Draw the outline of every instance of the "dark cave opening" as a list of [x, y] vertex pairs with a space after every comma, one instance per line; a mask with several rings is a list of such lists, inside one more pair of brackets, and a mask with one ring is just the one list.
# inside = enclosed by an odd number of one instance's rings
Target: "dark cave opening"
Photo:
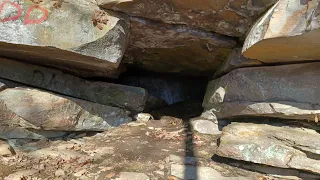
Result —
[[142, 69], [135, 69], [131, 68], [126, 72], [122, 74], [119, 78], [112, 81], [112, 82], [124, 85], [139, 87], [146, 89], [150, 95], [163, 100], [169, 105], [188, 101], [189, 102], [202, 102], [206, 89], [207, 83], [209, 78], [205, 76], [185, 76], [176, 74], [168, 73], [159, 73], [141, 70]]

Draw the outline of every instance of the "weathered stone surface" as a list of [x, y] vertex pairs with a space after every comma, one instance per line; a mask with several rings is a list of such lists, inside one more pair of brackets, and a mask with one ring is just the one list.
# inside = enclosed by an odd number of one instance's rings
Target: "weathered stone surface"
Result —
[[93, 26], [93, 16], [95, 12], [100, 11], [94, 0], [63, 0], [61, 6], [56, 8], [53, 5], [54, 1], [49, 0], [45, 0], [39, 4], [35, 4], [29, 0], [25, 1], [14, 0], [9, 2], [5, 1], [1, 2], [2, 7], [0, 17], [0, 53], [4, 56], [29, 62], [60, 68], [66, 71], [74, 73], [80, 76], [115, 76], [118, 72], [114, 71], [118, 67], [123, 55], [127, 44], [129, 33], [129, 18], [110, 11], [106, 11], [108, 20], [107, 24], [99, 24], [103, 29]]
[[0, 77], [3, 78], [22, 83], [70, 96], [106, 105], [112, 105], [129, 109], [130, 110], [139, 112], [143, 110], [147, 100], [148, 94], [146, 90], [141, 88], [120, 85], [103, 82], [94, 82], [85, 80], [72, 75], [66, 74], [60, 71], [38, 66], [29, 64], [24, 64], [16, 61], [0, 58]]
[[320, 25], [319, 12], [320, 9], [319, 0], [280, 0], [277, 4], [266, 13], [252, 28], [247, 38], [243, 48], [243, 55], [249, 58], [256, 59], [267, 63], [280, 62], [315, 60], [320, 59], [320, 55], [319, 50], [320, 46], [319, 35], [319, 29]]
[[319, 67], [320, 69], [320, 63], [308, 63], [306, 64], [300, 64], [266, 67], [244, 68], [235, 70], [220, 78], [210, 82], [204, 100], [203, 105], [207, 110], [212, 108], [218, 118], [227, 118], [245, 116], [262, 116], [277, 117], [289, 119], [294, 119], [318, 121], [320, 111], [319, 100], [320, 90], [319, 86], [320, 76]]
[[226, 61], [222, 64], [217, 71], [216, 70], [215, 76], [220, 76], [228, 73], [235, 69], [246, 67], [261, 66], [264, 64], [258, 60], [245, 58], [242, 54], [242, 49], [240, 48], [235, 48], [232, 52], [228, 57]]
[[189, 75], [203, 75], [204, 72], [208, 73], [214, 71], [225, 59], [236, 44], [235, 39], [225, 36], [209, 32], [189, 28], [183, 25], [177, 25], [165, 24], [138, 18], [131, 18], [131, 29], [129, 45], [128, 49], [125, 54], [124, 62], [133, 66], [146, 69], [152, 71], [160, 72], [183, 73]]
[[213, 180], [211, 179], [220, 180], [225, 180], [229, 179], [238, 180], [238, 179], [241, 180], [249, 179], [250, 178], [240, 177], [226, 177], [222, 176], [219, 172], [212, 168], [208, 167], [200, 167], [196, 166], [184, 165], [173, 164], [172, 166], [171, 164], [171, 175], [172, 175], [181, 179], [188, 179], [207, 180]]
[[150, 179], [147, 175], [143, 173], [131, 172], [121, 172], [119, 178], [116, 179], [119, 180], [150, 180]]
[[13, 155], [14, 152], [12, 148], [7, 142], [0, 139], [0, 156], [9, 156]]
[[191, 123], [192, 129], [200, 133], [205, 134], [209, 134], [214, 135], [221, 134], [221, 130], [219, 130], [219, 126], [218, 123], [214, 122], [213, 121], [201, 118], [194, 118], [196, 119], [192, 119]]
[[118, 108], [97, 104], [73, 98], [61, 96], [34, 89], [20, 88], [15, 88], [13, 89], [9, 88], [0, 92], [0, 119], [1, 127], [7, 128], [12, 127], [22, 127], [28, 129], [57, 130], [74, 131], [103, 131], [127, 122], [131, 121], [131, 119], [126, 111]]
[[139, 0], [135, 1], [129, 0], [96, 0], [101, 7], [127, 13], [133, 16], [137, 16], [164, 22], [170, 24], [184, 24], [191, 27], [212, 31], [231, 36], [243, 36], [258, 16], [273, 4], [276, 0], [236, 0], [238, 1], [204, 0], [195, 1], [189, 0], [165, 0], [161, 1], [155, 0]]
[[319, 159], [320, 151], [320, 134], [313, 130], [302, 128], [298, 128], [286, 126], [274, 126], [262, 124], [242, 123], [233, 123], [223, 129], [221, 140], [217, 153], [220, 156], [246, 161], [278, 167], [285, 168], [291, 168], [320, 174], [320, 163]]

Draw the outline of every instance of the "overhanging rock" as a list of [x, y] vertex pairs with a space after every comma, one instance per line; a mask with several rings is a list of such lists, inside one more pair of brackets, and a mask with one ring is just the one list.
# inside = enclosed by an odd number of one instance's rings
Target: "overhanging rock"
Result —
[[249, 58], [256, 59], [266, 63], [288, 62], [318, 60], [320, 59], [320, 52], [319, 54], [320, 43], [319, 39], [320, 35], [319, 27], [320, 17], [319, 19], [320, 7], [319, 0], [307, 0], [303, 1], [293, 0], [278, 0], [280, 1], [261, 18], [256, 23], [252, 28], [246, 39], [243, 49], [243, 55]]
[[141, 17], [171, 24], [183, 24], [193, 28], [216, 32], [222, 34], [230, 36], [243, 36], [252, 24], [259, 16], [262, 13], [270, 7], [276, 0], [220, 0], [200, 0], [196, 1], [188, 0], [132, 0], [97, 0], [99, 6], [108, 9], [124, 12], [133, 16]]
[[120, 70], [116, 70], [119, 65], [127, 45], [129, 33], [129, 21], [127, 17], [113, 12], [100, 10], [93, 0], [64, 0], [59, 5], [57, 1], [45, 0], [38, 4], [29, 1], [12, 0], [14, 1], [1, 1], [0, 28], [0, 55], [12, 58], [38, 64], [55, 67], [81, 76], [103, 76], [114, 77], [118, 75]]

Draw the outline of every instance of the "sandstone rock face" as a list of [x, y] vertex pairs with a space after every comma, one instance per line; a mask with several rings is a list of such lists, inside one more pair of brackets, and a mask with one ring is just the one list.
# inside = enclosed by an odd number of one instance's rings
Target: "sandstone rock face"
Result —
[[320, 92], [319, 88], [320, 74], [319, 70], [320, 66], [320, 63], [308, 63], [306, 64], [284, 65], [285, 66], [245, 68], [235, 70], [224, 76], [219, 79], [214, 80], [209, 83], [206, 95], [205, 96], [203, 105], [207, 110], [212, 109], [216, 114], [218, 118], [228, 118], [246, 116], [261, 116], [276, 117], [288, 119], [295, 119], [317, 121], [319, 119], [318, 115], [320, 112], [319, 99]]
[[[73, 0], [67, 0], [62, 2], [61, 7], [56, 6], [55, 2], [50, 0], [45, 0], [38, 4], [34, 4], [31, 0], [24, 1], [14, 0], [1, 2], [0, 27], [0, 52], [3, 56], [48, 66], [56, 67], [81, 76], [107, 76], [112, 77], [117, 75], [116, 68], [118, 67], [125, 50], [128, 39], [129, 31], [129, 21], [127, 17], [111, 12], [105, 12], [100, 10], [93, 0], [83, 0], [79, 1]], [[108, 19], [107, 23], [100, 23], [95, 27], [93, 21], [95, 14], [97, 20], [99, 12]]]
[[178, 73], [190, 75], [203, 75], [204, 72], [211, 73], [221, 64], [231, 51], [231, 50], [236, 44], [236, 40], [230, 37], [204, 31], [192, 29], [182, 25], [176, 25], [166, 24], [138, 18], [131, 18], [131, 29], [129, 45], [128, 49], [125, 54], [123, 62], [141, 68], [151, 71], [168, 73]]
[[245, 58], [242, 54], [242, 49], [240, 48], [235, 48], [225, 61], [222, 66], [221, 65], [217, 71], [216, 70], [215, 76], [220, 76], [226, 74], [235, 69], [246, 67], [262, 66], [263, 64], [261, 61], [253, 59]]
[[1, 58], [0, 61], [0, 77], [25, 84], [31, 85], [37, 87], [55, 92], [73, 97], [82, 99], [106, 105], [112, 105], [129, 109], [130, 110], [139, 112], [144, 109], [148, 96], [147, 91], [141, 88], [120, 85], [102, 82], [93, 82], [82, 79], [72, 75], [66, 74], [60, 71], [38, 66], [29, 64], [24, 64], [19, 62]]
[[319, 49], [320, 45], [319, 36], [319, 0], [306, 0], [302, 1], [294, 0], [280, 0], [277, 4], [266, 13], [252, 28], [247, 38], [243, 48], [243, 53], [246, 57], [260, 60], [264, 62], [280, 62], [314, 60], [318, 60], [320, 57]]
[[221, 140], [217, 153], [220, 156], [246, 161], [278, 167], [285, 168], [291, 168], [310, 172], [320, 174], [319, 148], [320, 146], [320, 134], [313, 130], [302, 128], [298, 128], [283, 126], [274, 126], [261, 124], [241, 123], [233, 123], [223, 129]]
[[127, 122], [131, 121], [127, 111], [114, 107], [107, 106], [89, 102], [73, 98], [58, 95], [34, 89], [22, 88], [9, 88], [0, 92], [0, 122], [2, 127], [22, 127], [28, 129], [56, 130], [75, 131], [103, 131]]
[[207, 0], [201, 0], [197, 1], [189, 0], [165, 0], [161, 1], [155, 0], [101, 0], [97, 0], [99, 6], [109, 9], [124, 12], [133, 16], [142, 17], [171, 24], [184, 24], [190, 27], [212, 31], [231, 36], [240, 36], [244, 35], [251, 25], [261, 13], [268, 9], [276, 0], [239, 0], [235, 1]]

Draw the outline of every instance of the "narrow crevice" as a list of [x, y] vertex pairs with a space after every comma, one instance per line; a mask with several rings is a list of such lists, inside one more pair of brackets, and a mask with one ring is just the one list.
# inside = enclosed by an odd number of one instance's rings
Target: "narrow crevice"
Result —
[[[283, 66], [292, 65], [303, 64], [316, 63], [320, 63], [320, 60], [307, 60], [303, 61], [290, 61], [282, 62], [272, 63], [268, 63], [262, 62], [262, 64], [260, 65], [254, 65], [239, 67], [231, 70], [231, 71], [224, 73], [219, 74], [214, 76], [214, 79], [218, 79], [222, 77], [235, 70], [249, 68], [259, 68], [268, 67]], [[261, 62], [260, 60], [259, 62]]]

